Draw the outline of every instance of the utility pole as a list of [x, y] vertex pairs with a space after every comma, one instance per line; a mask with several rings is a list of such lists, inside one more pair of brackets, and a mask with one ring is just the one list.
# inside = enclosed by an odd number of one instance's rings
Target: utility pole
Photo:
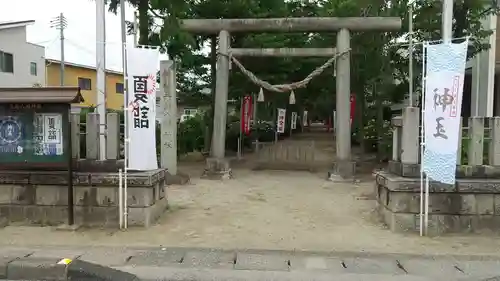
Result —
[[442, 0], [442, 38], [444, 43], [450, 43], [452, 38], [452, 33], [453, 11], [453, 0]]
[[414, 7], [412, 1], [409, 6], [409, 106], [413, 108], [413, 47], [413, 11]]
[[64, 55], [65, 39], [64, 35], [64, 31], [67, 26], [67, 22], [65, 17], [64, 17], [63, 13], [60, 13], [60, 15], [50, 21], [51, 27], [54, 28], [58, 29], [60, 32], [60, 84], [61, 86], [65, 86], [64, 85], [65, 59]]
[[138, 33], [139, 35], [138, 28], [138, 18], [137, 11], [134, 11], [133, 26], [133, 39], [134, 45], [132, 46], [137, 47], [139, 45], [138, 42]]
[[106, 117], [106, 76], [105, 72], [106, 66], [105, 52], [106, 48], [105, 19], [105, 0], [96, 0], [96, 50], [97, 90], [97, 112], [99, 115], [99, 160], [105, 160], [106, 158]]

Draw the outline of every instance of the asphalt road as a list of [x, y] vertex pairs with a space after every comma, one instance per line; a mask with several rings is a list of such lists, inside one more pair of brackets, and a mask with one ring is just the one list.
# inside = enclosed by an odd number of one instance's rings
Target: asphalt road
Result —
[[[39, 261], [53, 261], [65, 258], [82, 260], [110, 267], [135, 274], [142, 280], [229, 280], [233, 281], [244, 280], [333, 280], [340, 281], [368, 280], [373, 281], [386, 280], [456, 280], [460, 281], [479, 280], [500, 276], [500, 257], [480, 256], [432, 256], [414, 255], [331, 252], [327, 253], [256, 250], [241, 250], [227, 251], [215, 249], [185, 248], [169, 248], [89, 247], [71, 248], [61, 247], [14, 248], [0, 247], [0, 259], [3, 255], [4, 260], [15, 260], [18, 267], [24, 263], [32, 265]], [[498, 280], [492, 279], [487, 281], [500, 281], [500, 277]]]

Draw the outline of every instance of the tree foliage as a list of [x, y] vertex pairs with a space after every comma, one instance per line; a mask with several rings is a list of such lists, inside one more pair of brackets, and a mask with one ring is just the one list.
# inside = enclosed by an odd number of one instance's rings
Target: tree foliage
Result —
[[[409, 83], [414, 83], [417, 91], [422, 59], [421, 42], [427, 40], [438, 40], [441, 36], [441, 4], [433, 0], [400, 1], [380, 0], [314, 0], [308, 1], [292, 0], [128, 0], [139, 12], [140, 43], [159, 46], [177, 62], [180, 97], [209, 103], [210, 99], [200, 94], [200, 90], [214, 84], [214, 77], [210, 72], [214, 70], [215, 59], [208, 51], [213, 37], [190, 34], [179, 29], [180, 19], [193, 18], [259, 18], [282, 17], [346, 17], [389, 16], [400, 17], [403, 23], [402, 30], [395, 32], [352, 32], [351, 48], [351, 90], [357, 97], [357, 124], [359, 140], [365, 139], [362, 129], [373, 120], [379, 120], [377, 126], [382, 126], [379, 119], [387, 119], [380, 112], [388, 105], [402, 101], [407, 96]], [[454, 0], [454, 13], [453, 36], [458, 41], [469, 35], [472, 44], [469, 50], [469, 58], [489, 47], [484, 40], [492, 31], [482, 29], [481, 22], [487, 15], [498, 12], [496, 1], [484, 0]], [[326, 59], [308, 58], [241, 58], [243, 65], [262, 79], [277, 84], [299, 81], [323, 63]], [[232, 35], [231, 46], [236, 48], [325, 47], [335, 47], [337, 37], [331, 33], [295, 33], [280, 34], [251, 33]], [[331, 67], [310, 83], [307, 88], [296, 90], [297, 107], [307, 108], [313, 117], [327, 118], [335, 107], [335, 82], [334, 71]], [[231, 70], [229, 94], [231, 98], [237, 99], [244, 95], [258, 92], [259, 88], [247, 79], [237, 68]], [[413, 82], [408, 80], [409, 75], [407, 34], [409, 21], [409, 2], [413, 2], [414, 41], [416, 45]], [[288, 94], [266, 93], [266, 105], [271, 111], [276, 105], [287, 106]], [[110, 10], [116, 12], [119, 0], [110, 0]]]

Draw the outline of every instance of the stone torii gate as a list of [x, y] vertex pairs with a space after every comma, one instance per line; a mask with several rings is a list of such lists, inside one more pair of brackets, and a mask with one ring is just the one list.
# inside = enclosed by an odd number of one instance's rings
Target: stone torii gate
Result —
[[350, 31], [395, 31], [401, 29], [401, 19], [396, 17], [349, 17], [339, 18], [331, 17], [305, 18], [234, 19], [189, 19], [181, 21], [180, 28], [185, 31], [198, 34], [218, 34], [219, 53], [217, 61], [214, 125], [212, 140], [211, 154], [207, 161], [205, 175], [210, 178], [231, 178], [231, 170], [229, 162], [225, 157], [225, 147], [227, 112], [228, 87], [229, 83], [230, 54], [237, 56], [248, 55], [311, 56], [331, 55], [331, 49], [293, 49], [286, 51], [278, 49], [271, 50], [267, 49], [258, 50], [254, 49], [230, 49], [230, 33], [267, 32], [337, 32], [337, 44], [336, 48], [337, 54], [342, 54], [337, 58], [336, 69], [336, 79], [337, 131], [336, 156], [333, 175], [338, 175], [344, 178], [351, 178], [355, 171], [355, 164], [352, 160], [351, 155], [350, 99]]

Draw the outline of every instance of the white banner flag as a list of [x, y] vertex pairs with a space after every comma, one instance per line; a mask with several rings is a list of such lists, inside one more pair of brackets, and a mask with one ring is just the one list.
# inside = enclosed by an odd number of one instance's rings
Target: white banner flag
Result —
[[433, 180], [448, 184], [455, 184], [456, 164], [459, 136], [464, 77], [468, 43], [467, 39], [465, 42], [458, 44], [447, 43], [432, 45], [427, 45], [425, 92], [424, 123], [425, 146], [424, 155], [422, 163], [424, 171], [429, 178]]
[[297, 121], [297, 112], [292, 112], [291, 115], [291, 128], [292, 130], [296, 129]]
[[285, 131], [285, 123], [286, 109], [284, 109], [278, 108], [277, 126], [277, 132], [280, 133], [284, 133]]
[[159, 49], [128, 48], [127, 53], [128, 89], [127, 93], [129, 104], [125, 106], [130, 110], [126, 111], [128, 120], [129, 152], [129, 162], [128, 169], [135, 170], [151, 170], [158, 169], [156, 147], [156, 94], [157, 86], [156, 76], [158, 68], [159, 58]]
[[308, 111], [304, 111], [303, 114], [303, 125], [304, 127], [308, 126]]

